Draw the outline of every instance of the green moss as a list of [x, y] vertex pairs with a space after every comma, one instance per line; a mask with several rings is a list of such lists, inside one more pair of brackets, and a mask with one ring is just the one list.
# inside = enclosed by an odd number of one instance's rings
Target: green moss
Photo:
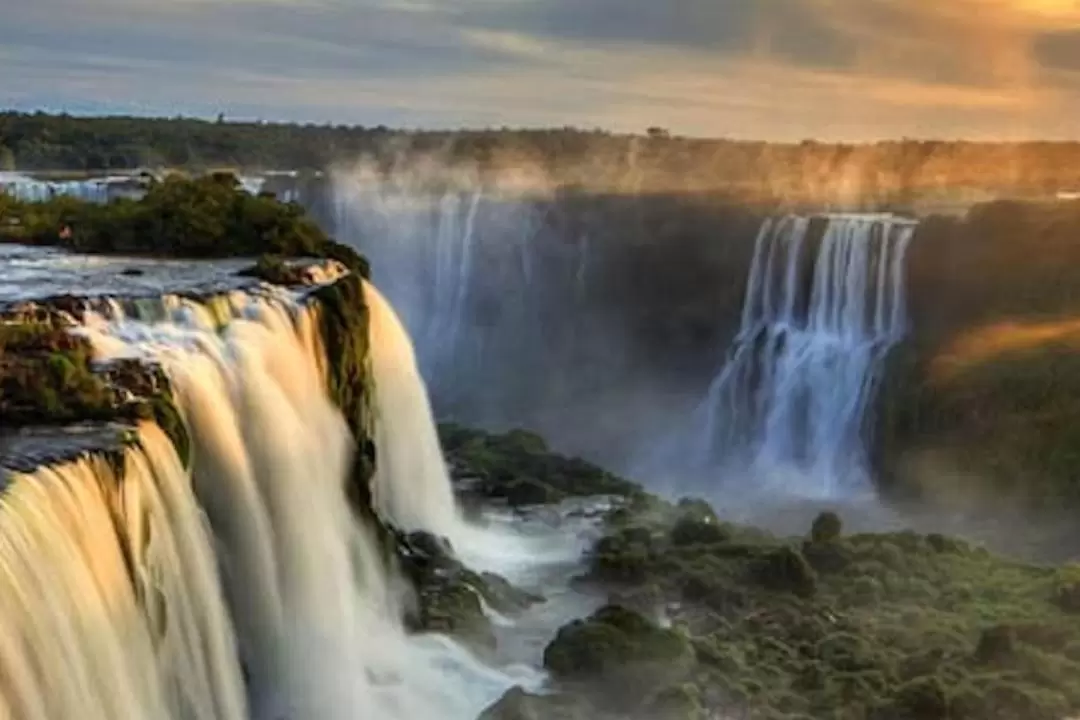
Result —
[[353, 505], [367, 515], [371, 515], [370, 481], [374, 471], [376, 458], [372, 439], [374, 417], [373, 408], [373, 381], [369, 353], [369, 310], [365, 299], [362, 279], [353, 273], [334, 283], [318, 289], [313, 295], [320, 317], [323, 340], [328, 360], [328, 378], [330, 395], [343, 414], [359, 446], [354, 458], [349, 489]]
[[513, 506], [523, 506], [556, 503], [570, 497], [615, 496], [632, 500], [646, 496], [640, 486], [622, 479], [584, 460], [564, 457], [550, 452], [542, 438], [534, 434], [519, 430], [500, 435], [444, 424], [440, 429], [441, 441], [456, 480], [468, 480], [467, 498], [483, 500], [502, 500]]
[[528, 694], [518, 686], [507, 691], [502, 698], [484, 711], [480, 716], [479, 720], [572, 720], [603, 720], [609, 716], [599, 714], [585, 699], [578, 696], [548, 693], [541, 696]]
[[702, 702], [700, 689], [692, 684], [682, 684], [664, 689], [651, 699], [647, 708], [650, 717], [659, 720], [706, 720], [707, 714]]
[[285, 257], [317, 257], [337, 260], [364, 278], [370, 273], [367, 261], [357, 252], [328, 238], [298, 204], [279, 202], [271, 196], [254, 196], [244, 191], [231, 173], [217, 173], [193, 179], [176, 175], [150, 185], [145, 196], [138, 200], [120, 199], [101, 205], [63, 196], [39, 203], [6, 202], [0, 208], [0, 240], [64, 246], [80, 252], [176, 257], [207, 258], [270, 255]]
[[816, 544], [827, 544], [832, 543], [838, 540], [842, 533], [842, 523], [838, 515], [833, 512], [824, 512], [817, 516], [812, 525], [811, 530], [811, 541]]
[[663, 629], [641, 615], [620, 606], [607, 606], [588, 618], [563, 627], [544, 652], [544, 666], [557, 677], [565, 680], [604, 683], [619, 682], [624, 688], [624, 701], [630, 702], [685, 676], [691, 671], [696, 661], [694, 651], [687, 639], [675, 631]]
[[69, 334], [65, 330], [46, 323], [0, 323], [0, 417], [6, 425], [69, 423], [79, 420], [106, 420], [116, 415], [117, 402], [107, 383], [90, 368], [90, 347], [86, 340]]
[[[809, 541], [791, 543], [727, 524], [723, 542], [679, 544], [664, 523], [679, 523], [678, 507], [655, 504], [645, 516], [624, 508], [591, 554], [591, 580], [617, 590], [627, 602], [655, 603], [657, 591], [664, 602], [679, 604], [677, 624], [690, 630], [699, 669], [727, 699], [756, 717], [796, 716], [867, 718], [945, 717], [967, 719], [1063, 716], [1080, 710], [1080, 675], [1075, 674], [1080, 656], [1080, 629], [1070, 614], [1077, 572], [1073, 567], [1054, 570], [1010, 561], [959, 541], [914, 533], [838, 535], [839, 518], [819, 519]], [[614, 646], [616, 641], [601, 629], [592, 640], [597, 647]], [[990, 694], [997, 704], [974, 701]]]

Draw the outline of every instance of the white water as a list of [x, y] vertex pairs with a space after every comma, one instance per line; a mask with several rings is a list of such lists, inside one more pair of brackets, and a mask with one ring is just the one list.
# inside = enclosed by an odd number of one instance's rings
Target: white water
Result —
[[[559, 521], [557, 528], [515, 518], [513, 523], [502, 517], [489, 517], [484, 528], [465, 523], [457, 508], [427, 393], [416, 363], [412, 342], [393, 308], [372, 284], [364, 283], [365, 296], [370, 312], [371, 363], [375, 379], [375, 417], [376, 471], [373, 480], [373, 500], [380, 514], [402, 529], [428, 531], [449, 540], [457, 555], [472, 569], [494, 572], [523, 587], [547, 596], [556, 578], [559, 595], [516, 621], [495, 617], [496, 624], [504, 623], [503, 643], [511, 648], [499, 655], [512, 665], [527, 662], [539, 668], [543, 647], [561, 624], [596, 608], [564, 586], [589, 546], [584, 533], [591, 528], [590, 523], [577, 523], [578, 530], [567, 530], [576, 523]], [[513, 650], [530, 641], [541, 646], [526, 653]], [[538, 676], [526, 674], [522, 681], [536, 683]]]
[[436, 191], [423, 173], [382, 174], [362, 167], [334, 175], [333, 191], [335, 234], [363, 250], [377, 269], [376, 282], [398, 310], [415, 343], [418, 366], [444, 415], [461, 417], [471, 424], [502, 426], [516, 423], [545, 403], [561, 401], [552, 397], [567, 380], [566, 373], [553, 373], [549, 363], [553, 353], [569, 353], [569, 338], [578, 324], [575, 308], [583, 295], [585, 242], [556, 236], [545, 215], [549, 211], [538, 195], [524, 196], [513, 177], [500, 178], [499, 183], [486, 185], [473, 173], [432, 169], [444, 182]]
[[147, 425], [140, 430], [140, 447], [127, 450], [122, 481], [104, 460], [83, 460], [13, 478], [0, 503], [0, 717], [21, 720], [84, 718], [88, 720], [152, 720], [170, 718], [198, 720], [242, 720], [247, 717], [231, 627], [218, 584], [211, 543], [185, 473], [169, 441], [155, 426]]
[[[107, 356], [137, 353], [162, 361], [173, 382], [194, 443], [193, 483], [217, 539], [225, 589], [249, 683], [250, 710], [255, 720], [373, 718], [399, 720], [434, 717], [469, 720], [514, 683], [536, 684], [542, 676], [522, 669], [503, 673], [485, 667], [452, 642], [435, 637], [409, 638], [399, 622], [401, 611], [396, 582], [377, 557], [372, 540], [351, 516], [344, 490], [352, 445], [347, 426], [325, 392], [318, 325], [311, 310], [302, 310], [285, 298], [258, 298], [237, 293], [212, 309], [186, 300], [173, 300], [166, 322], [149, 323], [121, 316], [97, 321], [90, 332], [99, 352]], [[385, 506], [429, 530], [428, 523], [452, 522], [456, 515], [443, 468], [444, 487], [409, 472], [389, 471], [376, 482]], [[426, 406], [418, 378], [393, 365], [407, 358], [407, 344], [387, 307], [373, 305], [373, 334], [390, 345], [389, 364], [373, 358], [379, 372], [388, 372], [389, 396], [402, 399], [408, 413]], [[432, 432], [429, 413], [407, 422], [403, 431]], [[440, 511], [426, 490], [449, 502]], [[388, 479], [412, 484], [406, 488], [386, 488]]]
[[370, 313], [370, 349], [373, 374], [377, 380], [375, 388], [375, 419], [376, 470], [373, 482], [373, 498], [378, 512], [406, 531], [426, 530], [454, 540], [462, 535], [463, 524], [458, 513], [427, 393], [417, 367], [412, 342], [393, 309], [374, 286], [364, 282], [365, 297]]
[[30, 202], [42, 202], [58, 196], [67, 196], [88, 202], [103, 203], [122, 192], [120, 187], [129, 184], [132, 178], [126, 176], [110, 176], [90, 178], [79, 180], [50, 181], [37, 179], [24, 174], [9, 172], [0, 172], [0, 192], [7, 194], [21, 201]]
[[741, 326], [729, 359], [714, 380], [690, 436], [691, 447], [680, 446], [699, 473], [720, 468], [748, 470], [760, 489], [816, 497], [836, 497], [869, 490], [869, 472], [864, 438], [867, 419], [888, 351], [904, 338], [907, 328], [904, 272], [906, 252], [914, 231], [914, 223], [885, 215], [836, 215], [823, 218], [826, 228], [818, 244], [811, 243], [809, 218], [792, 216], [766, 221], [759, 234], [747, 285]]

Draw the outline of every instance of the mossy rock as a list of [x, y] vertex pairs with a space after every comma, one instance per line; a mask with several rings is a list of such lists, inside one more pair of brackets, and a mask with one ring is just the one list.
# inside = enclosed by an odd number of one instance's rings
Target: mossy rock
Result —
[[407, 618], [408, 625], [415, 631], [442, 633], [456, 637], [480, 652], [492, 651], [495, 646], [494, 630], [484, 608], [484, 603], [500, 614], [513, 616], [544, 599], [515, 587], [504, 578], [492, 573], [477, 573], [464, 566], [456, 557], [450, 544], [444, 539], [426, 532], [415, 532], [410, 534], [396, 534], [393, 542], [399, 554], [398, 561], [406, 577], [416, 590], [416, 604]]
[[370, 485], [377, 462], [373, 437], [374, 421], [374, 379], [370, 364], [369, 309], [366, 302], [362, 277], [353, 273], [314, 291], [310, 300], [316, 305], [321, 323], [322, 336], [327, 356], [329, 393], [346, 420], [358, 446], [353, 458], [348, 493], [352, 507], [370, 527], [377, 528], [380, 543], [390, 552], [390, 539], [381, 520], [374, 514]]
[[791, 593], [800, 597], [811, 597], [817, 590], [817, 575], [801, 552], [794, 548], [785, 546], [769, 552], [755, 566], [752, 571], [755, 578], [765, 587], [771, 590]]
[[619, 606], [606, 606], [587, 619], [563, 627], [544, 651], [544, 666], [557, 678], [570, 681], [633, 682], [633, 687], [626, 690], [634, 695], [647, 693], [649, 689], [668, 684], [686, 676], [696, 663], [694, 652], [688, 640], [675, 631], [662, 628], [640, 614]]
[[584, 698], [562, 694], [549, 694], [541, 696], [530, 694], [520, 687], [514, 687], [509, 690], [495, 703], [483, 711], [478, 720], [560, 720], [598, 720], [597, 713]]
[[839, 516], [835, 512], [828, 511], [820, 514], [815, 518], [811, 528], [811, 542], [820, 545], [833, 543], [840, 539], [842, 532], [842, 522]]
[[732, 536], [729, 528], [716, 522], [701, 521], [689, 518], [681, 518], [671, 530], [671, 540], [674, 546], [701, 545], [713, 545], [725, 543], [731, 540]]
[[493, 629], [482, 607], [479, 592], [459, 576], [435, 579], [418, 588], [417, 613], [406, 618], [412, 630], [416, 631], [440, 633], [454, 637], [464, 642], [476, 651], [485, 652], [494, 650], [496, 641]]
[[640, 486], [617, 477], [594, 465], [578, 458], [569, 458], [550, 452], [544, 440], [533, 433], [517, 430], [499, 435], [452, 425], [442, 425], [440, 435], [455, 482], [469, 479], [468, 493], [484, 500], [501, 500], [515, 507], [558, 503], [567, 498], [610, 496], [633, 498], [644, 495]]

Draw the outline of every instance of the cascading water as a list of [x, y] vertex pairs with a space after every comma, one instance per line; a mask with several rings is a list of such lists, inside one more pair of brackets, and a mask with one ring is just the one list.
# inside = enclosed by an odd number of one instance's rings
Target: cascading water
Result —
[[904, 337], [907, 327], [904, 274], [905, 253], [915, 230], [912, 222], [885, 215], [833, 215], [813, 219], [793, 216], [766, 221], [759, 232], [747, 285], [741, 325], [731, 355], [715, 379], [695, 419], [688, 449], [680, 439], [679, 454], [691, 457], [692, 472], [698, 475], [718, 469], [750, 470], [760, 487], [815, 497], [832, 497], [868, 489], [868, 465], [864, 437], [866, 420], [887, 353]]
[[131, 178], [124, 176], [114, 176], [90, 178], [79, 180], [49, 181], [37, 179], [20, 173], [0, 172], [0, 191], [13, 197], [18, 200], [28, 202], [42, 202], [58, 196], [72, 197], [86, 202], [104, 203], [121, 192], [120, 187], [131, 183]]
[[144, 720], [150, 718], [189, 718], [193, 720], [244, 720], [247, 716], [231, 626], [219, 586], [211, 542], [182, 465], [171, 444], [155, 425], [142, 426], [137, 446], [127, 450], [122, 477], [103, 459], [88, 459], [13, 477], [0, 505], [0, 717], [22, 720], [48, 720], [77, 717], [92, 720]]
[[[409, 174], [385, 176], [364, 168], [335, 175], [333, 186], [335, 235], [356, 244], [374, 263], [381, 286], [400, 313], [416, 344], [417, 363], [442, 413], [474, 423], [496, 427], [519, 423], [558, 394], [561, 401], [567, 373], [550, 373], [552, 354], [568, 352], [581, 314], [574, 312], [584, 292], [582, 267], [585, 243], [548, 235], [544, 201], [519, 193], [511, 181], [487, 187], [470, 174], [455, 175], [436, 189]], [[487, 385], [491, 392], [476, 392]], [[559, 363], [572, 366], [572, 358]]]
[[[345, 487], [352, 443], [345, 422], [326, 394], [315, 311], [281, 297], [256, 297], [238, 292], [211, 306], [171, 297], [159, 309], [141, 308], [140, 317], [126, 317], [118, 306], [86, 330], [103, 357], [135, 354], [161, 362], [170, 377], [193, 441], [192, 483], [217, 540], [225, 593], [236, 629], [238, 652], [246, 671], [251, 716], [257, 720], [311, 717], [333, 719], [372, 717], [400, 720], [429, 717], [471, 718], [515, 681], [509, 676], [483, 667], [453, 643], [409, 638], [401, 625], [398, 593], [364, 528], [358, 525], [347, 505]], [[387, 488], [387, 480], [423, 482], [395, 471], [381, 475], [376, 491], [390, 509], [422, 528], [442, 521], [432, 506], [438, 500], [449, 502], [445, 517], [455, 518], [449, 487], [422, 486], [438, 495], [415, 504], [400, 488]], [[373, 340], [396, 342], [390, 358], [409, 344], [377, 323]], [[402, 387], [390, 376], [391, 398]], [[375, 323], [390, 309], [375, 307]], [[376, 372], [394, 367], [375, 359]]]
[[427, 530], [451, 539], [460, 538], [462, 525], [459, 518], [428, 398], [416, 364], [412, 342], [393, 309], [374, 286], [364, 282], [365, 297], [370, 313], [371, 357], [373, 374], [378, 380], [374, 391], [376, 420], [375, 435], [377, 464], [374, 480], [374, 500], [379, 512], [405, 530]]

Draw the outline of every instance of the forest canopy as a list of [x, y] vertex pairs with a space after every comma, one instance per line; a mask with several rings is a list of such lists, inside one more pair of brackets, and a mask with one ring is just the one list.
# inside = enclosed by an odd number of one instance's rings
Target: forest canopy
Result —
[[815, 202], [843, 202], [854, 197], [902, 203], [930, 195], [982, 200], [995, 196], [1041, 196], [1080, 189], [1080, 142], [1001, 143], [904, 139], [865, 144], [833, 144], [808, 140], [798, 144], [677, 137], [658, 127], [646, 128], [640, 136], [572, 128], [411, 131], [356, 126], [217, 121], [189, 118], [94, 117], [0, 112], [0, 170], [91, 172], [167, 167], [199, 172], [216, 169], [315, 171], [364, 158], [374, 161], [385, 171], [413, 159], [435, 155], [444, 165], [466, 165], [484, 174], [527, 170], [551, 185], [624, 192], [721, 192], [754, 200], [779, 198]]
[[297, 203], [282, 203], [268, 195], [251, 195], [243, 190], [234, 176], [228, 173], [215, 173], [192, 180], [177, 175], [151, 184], [142, 199], [117, 198], [106, 204], [91, 203], [60, 195], [45, 202], [28, 203], [0, 193], [0, 241], [55, 245], [82, 252], [185, 258], [205, 258], [264, 255], [333, 258], [366, 275], [366, 262], [355, 251], [330, 239]]

